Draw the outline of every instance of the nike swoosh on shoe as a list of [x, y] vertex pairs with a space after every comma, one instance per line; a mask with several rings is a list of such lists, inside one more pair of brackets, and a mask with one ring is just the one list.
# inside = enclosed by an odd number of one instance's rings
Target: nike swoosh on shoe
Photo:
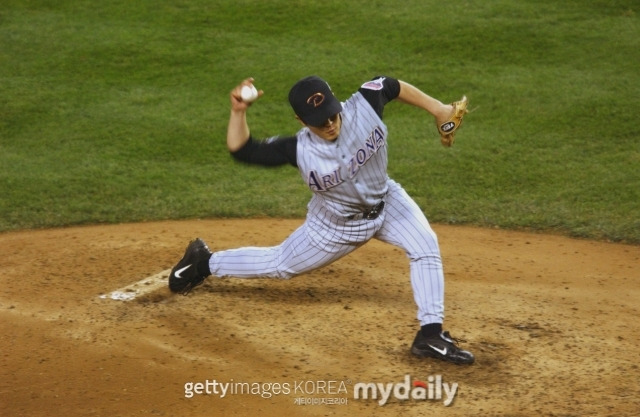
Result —
[[437, 352], [443, 356], [447, 354], [447, 348], [440, 349], [429, 344], [428, 346], [430, 347]]
[[178, 279], [182, 279], [181, 273], [188, 269], [188, 268], [192, 266], [191, 264], [188, 265], [180, 269], [175, 272], [174, 276]]

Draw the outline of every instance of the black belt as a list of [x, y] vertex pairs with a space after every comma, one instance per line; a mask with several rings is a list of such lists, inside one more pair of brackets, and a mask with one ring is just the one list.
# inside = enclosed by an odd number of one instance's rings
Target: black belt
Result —
[[382, 212], [384, 208], [385, 204], [384, 199], [377, 204], [369, 209], [361, 213], [356, 214], [346, 217], [347, 220], [362, 220], [360, 219], [369, 220], [373, 220], [379, 217]]

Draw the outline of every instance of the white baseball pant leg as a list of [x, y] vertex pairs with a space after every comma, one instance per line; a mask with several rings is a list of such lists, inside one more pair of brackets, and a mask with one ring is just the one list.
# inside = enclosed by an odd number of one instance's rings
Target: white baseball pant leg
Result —
[[444, 274], [440, 251], [437, 238], [422, 210], [400, 185], [390, 180], [384, 213], [385, 221], [375, 237], [380, 240], [401, 248], [405, 251], [410, 261], [410, 277], [415, 302], [418, 308], [417, 317], [421, 325], [436, 323], [442, 323], [444, 319]]
[[286, 279], [327, 265], [350, 253], [372, 238], [381, 225], [381, 220], [348, 222], [323, 208], [320, 200], [314, 198], [310, 203], [306, 221], [279, 245], [271, 247], [247, 247], [216, 252], [212, 255], [209, 264], [212, 275], [218, 277], [255, 278], [281, 278]]

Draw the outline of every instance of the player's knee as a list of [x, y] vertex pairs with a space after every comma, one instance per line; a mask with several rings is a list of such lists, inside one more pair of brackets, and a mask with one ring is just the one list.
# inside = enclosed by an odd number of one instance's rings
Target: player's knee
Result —
[[441, 264], [442, 260], [441, 261], [441, 256], [439, 251], [425, 251], [420, 251], [413, 253], [406, 253], [411, 262], [424, 262], [436, 264]]
[[275, 274], [276, 278], [286, 280], [288, 280], [292, 278], [297, 275], [293, 272], [288, 270], [280, 269], [278, 269]]

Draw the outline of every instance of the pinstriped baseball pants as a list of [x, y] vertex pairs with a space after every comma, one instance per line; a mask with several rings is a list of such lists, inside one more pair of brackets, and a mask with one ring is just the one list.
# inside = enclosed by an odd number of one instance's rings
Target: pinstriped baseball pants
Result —
[[253, 278], [289, 278], [327, 265], [350, 253], [373, 238], [392, 244], [404, 250], [410, 261], [410, 276], [414, 299], [418, 308], [417, 317], [421, 325], [444, 322], [444, 275], [437, 237], [419, 207], [400, 185], [389, 179], [389, 190], [385, 199], [385, 208], [377, 219], [348, 221], [326, 210], [317, 198], [312, 198], [305, 222], [279, 245], [271, 247], [247, 247], [215, 252], [210, 260], [210, 269], [213, 276], [220, 277]]

